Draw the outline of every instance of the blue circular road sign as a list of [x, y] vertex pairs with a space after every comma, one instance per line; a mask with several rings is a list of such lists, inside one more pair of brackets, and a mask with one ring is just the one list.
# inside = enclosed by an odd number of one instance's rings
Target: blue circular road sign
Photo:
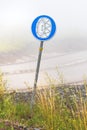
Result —
[[34, 36], [41, 41], [45, 41], [50, 39], [51, 38], [52, 38], [56, 31], [56, 25], [54, 20], [49, 16], [45, 15], [40, 15], [42, 16], [38, 16], [37, 19], [36, 17], [32, 24], [31, 29]]

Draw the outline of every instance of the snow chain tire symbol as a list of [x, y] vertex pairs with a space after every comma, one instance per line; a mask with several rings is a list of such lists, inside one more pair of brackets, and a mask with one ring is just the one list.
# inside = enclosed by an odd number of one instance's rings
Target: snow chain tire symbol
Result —
[[53, 36], [55, 33], [56, 29], [56, 25], [53, 19], [50, 17], [46, 15], [43, 15], [39, 16], [33, 21], [31, 29], [34, 36], [41, 41], [49, 40], [52, 36], [53, 38]]

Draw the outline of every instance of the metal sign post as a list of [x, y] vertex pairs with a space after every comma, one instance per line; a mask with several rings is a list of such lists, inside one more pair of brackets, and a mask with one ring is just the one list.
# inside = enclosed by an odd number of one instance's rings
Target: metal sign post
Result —
[[38, 78], [40, 65], [42, 52], [43, 48], [43, 42], [50, 39], [51, 38], [52, 38], [55, 33], [56, 29], [56, 25], [53, 19], [49, 16], [45, 15], [40, 15], [42, 16], [38, 16], [37, 19], [36, 17], [32, 24], [31, 29], [34, 36], [35, 37], [39, 40], [41, 41], [39, 51], [38, 59], [36, 71], [34, 85], [34, 87], [31, 99], [31, 105], [30, 108], [31, 106], [31, 110], [33, 106], [35, 101], [35, 97], [37, 85]]
[[36, 90], [37, 83], [39, 71], [41, 59], [41, 57], [43, 49], [43, 41], [41, 41], [39, 51], [38, 59], [36, 72], [34, 84], [34, 90]]
[[31, 101], [31, 109], [32, 107], [32, 106], [34, 103], [36, 91], [37, 84], [39, 72], [40, 67], [41, 57], [43, 49], [43, 41], [41, 41], [39, 51], [38, 59], [36, 71], [34, 83], [34, 88]]

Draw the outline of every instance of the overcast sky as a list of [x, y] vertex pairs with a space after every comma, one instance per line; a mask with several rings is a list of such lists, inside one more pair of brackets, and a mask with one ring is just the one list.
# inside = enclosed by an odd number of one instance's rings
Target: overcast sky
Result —
[[[56, 46], [58, 43], [59, 49], [64, 49], [65, 47], [66, 46], [70, 48], [70, 45], [72, 50], [73, 46], [72, 48], [71, 44], [83, 44], [82, 43], [83, 41], [85, 47], [86, 46], [87, 43], [87, 0], [37, 0], [39, 1], [33, 0], [0, 0], [0, 51], [3, 52], [8, 52], [16, 50], [18, 51], [24, 48], [30, 49], [37, 47], [40, 44], [36, 45], [39, 41], [34, 38], [31, 32], [31, 26], [32, 22], [38, 15], [42, 15], [43, 14], [51, 16], [55, 21], [57, 26], [57, 31], [53, 39], [49, 41], [47, 41], [46, 47], [49, 50], [53, 48], [56, 48], [57, 50]], [[82, 45], [80, 47], [81, 50]], [[64, 47], [64, 48], [61, 47], [65, 46]]]

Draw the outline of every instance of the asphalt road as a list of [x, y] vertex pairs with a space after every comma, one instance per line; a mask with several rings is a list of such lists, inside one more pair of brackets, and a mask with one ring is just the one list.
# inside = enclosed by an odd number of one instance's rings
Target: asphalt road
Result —
[[[54, 83], [60, 82], [62, 76], [64, 80], [64, 82], [68, 83], [77, 82], [82, 82], [83, 79], [86, 78], [87, 72], [87, 51], [81, 51], [83, 52], [67, 53], [62, 54], [56, 53], [51, 54], [47, 55], [42, 54], [42, 59], [40, 68], [40, 72], [38, 81], [38, 85], [45, 85], [49, 84], [48, 77], [52, 77], [50, 78], [55, 79]], [[28, 86], [32, 87], [34, 82], [35, 72], [37, 61], [37, 56], [35, 56], [35, 60], [32, 59], [31, 61], [23, 61], [20, 63], [18, 62], [14, 64], [1, 65], [0, 67], [2, 72], [3, 72], [5, 76], [5, 80], [8, 80], [8, 87], [12, 88], [13, 89], [22, 89], [27, 87], [26, 84], [26, 82]], [[50, 76], [47, 76], [48, 75]]]

